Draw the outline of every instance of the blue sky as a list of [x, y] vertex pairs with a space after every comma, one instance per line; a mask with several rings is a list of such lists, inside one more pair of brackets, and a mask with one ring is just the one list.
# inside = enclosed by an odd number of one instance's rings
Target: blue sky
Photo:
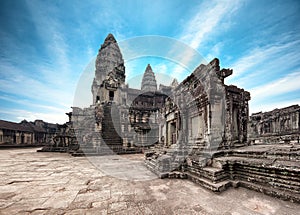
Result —
[[[64, 113], [71, 110], [76, 90], [83, 77], [84, 71], [88, 70], [93, 74], [93, 65], [92, 61], [97, 54], [99, 48], [108, 33], [112, 33], [121, 44], [126, 44], [121, 48], [123, 52], [131, 38], [139, 38], [149, 35], [156, 35], [185, 44], [196, 50], [207, 62], [216, 57], [220, 59], [221, 67], [233, 68], [233, 75], [226, 80], [225, 84], [233, 84], [251, 92], [250, 112], [265, 111], [276, 108], [300, 103], [300, 1], [261, 1], [257, 0], [239, 1], [187, 1], [177, 0], [161, 1], [157, 0], [131, 1], [87, 1], [65, 0], [58, 1], [12, 0], [1, 0], [0, 5], [0, 104], [0, 119], [15, 121], [41, 119], [46, 121], [63, 123], [68, 120]], [[151, 63], [154, 72], [164, 74], [181, 80], [192, 71], [177, 64], [189, 65], [189, 53], [182, 49], [182, 62], [175, 62], [164, 57], [144, 56], [134, 59], [126, 59], [126, 68], [127, 80], [138, 80], [133, 77], [140, 77], [146, 67], [147, 61]], [[168, 83], [162, 79], [161, 83]], [[85, 88], [89, 92], [90, 86]]]

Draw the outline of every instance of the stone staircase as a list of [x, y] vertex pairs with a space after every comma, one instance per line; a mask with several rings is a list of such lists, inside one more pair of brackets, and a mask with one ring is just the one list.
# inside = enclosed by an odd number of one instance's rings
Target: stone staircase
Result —
[[119, 136], [121, 129], [120, 122], [120, 118], [118, 110], [112, 103], [107, 103], [104, 107], [104, 119], [102, 123], [102, 137], [103, 141], [106, 145], [114, 150], [118, 150], [122, 148], [123, 144], [122, 138]]
[[78, 157], [85, 156], [101, 156], [106, 155], [123, 154], [131, 154], [142, 153], [142, 149], [138, 148], [127, 148], [117, 147], [119, 148], [111, 147], [81, 147], [81, 149], [73, 153], [72, 152], [72, 156]]
[[203, 187], [215, 192], [220, 192], [225, 190], [231, 186], [236, 187], [240, 186], [280, 198], [281, 199], [300, 203], [300, 145], [295, 146], [286, 144], [288, 145], [260, 145], [249, 146], [228, 150], [221, 150], [209, 155], [209, 152], [203, 151], [200, 153], [191, 154], [186, 157], [186, 163], [179, 168], [174, 170], [170, 169], [173, 160], [167, 159], [167, 152], [161, 154], [151, 153], [146, 158], [146, 164], [148, 168], [162, 178], [173, 178], [188, 179], [198, 184]]
[[231, 181], [237, 185], [261, 192], [273, 196], [286, 200], [297, 202], [300, 202], [300, 148], [294, 148], [291, 146], [277, 146], [273, 151], [272, 147], [261, 149], [265, 146], [249, 148], [250, 150], [237, 149], [233, 150], [225, 156], [215, 158], [213, 164], [214, 167], [221, 168], [226, 171]]
[[[184, 151], [178, 157], [178, 151], [177, 153], [170, 153], [169, 149], [165, 154], [155, 154], [155, 152], [147, 152], [146, 155], [145, 163], [148, 169], [149, 169], [161, 178], [171, 178], [188, 179], [198, 184], [203, 187], [215, 192], [220, 192], [227, 189], [231, 184], [227, 173], [224, 169], [216, 167], [207, 166], [207, 156], [212, 156], [207, 152], [203, 152], [202, 156], [199, 154], [189, 155]], [[187, 158], [185, 163], [184, 161], [184, 157]], [[174, 157], [177, 157], [180, 159], [174, 159]], [[172, 154], [173, 156], [169, 156]]]
[[228, 178], [228, 176], [226, 172], [222, 169], [217, 168], [213, 167], [207, 167], [191, 166], [187, 167], [184, 171], [178, 171], [178, 170], [170, 172], [161, 172], [153, 160], [148, 160], [147, 163], [147, 167], [153, 172], [160, 176], [160, 178], [169, 178], [188, 179], [201, 186], [214, 192], [220, 192], [225, 190], [229, 187], [231, 186], [231, 182]]
[[119, 112], [116, 106], [112, 103], [108, 103], [103, 106], [104, 114], [104, 119], [102, 122], [102, 132], [100, 136], [93, 140], [96, 144], [89, 146], [80, 146], [80, 149], [72, 153], [72, 156], [99, 156], [103, 155], [122, 154], [129, 154], [142, 153], [142, 149], [138, 147], [128, 148], [123, 146], [123, 139], [119, 136], [121, 129]]
[[169, 177], [170, 169], [171, 171], [170, 164], [171, 163], [170, 160], [171, 159], [170, 157], [166, 155], [160, 156], [160, 158], [158, 159], [153, 158], [152, 156], [147, 158], [147, 156], [146, 154], [145, 164], [148, 169], [154, 173], [160, 178], [165, 178]]
[[224, 169], [216, 167], [208, 166], [206, 165], [207, 161], [207, 159], [205, 158], [201, 158], [201, 157], [196, 160], [190, 160], [186, 165], [184, 169], [184, 172], [187, 176], [187, 178], [203, 187], [213, 191], [216, 192], [220, 192], [225, 190], [229, 187], [231, 186], [231, 182], [227, 179], [229, 179], [227, 172]]

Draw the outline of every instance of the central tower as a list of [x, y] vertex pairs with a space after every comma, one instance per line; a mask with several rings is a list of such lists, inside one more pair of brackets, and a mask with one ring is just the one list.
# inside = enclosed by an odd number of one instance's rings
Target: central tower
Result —
[[95, 77], [93, 81], [92, 88], [91, 90], [93, 95], [93, 104], [101, 103], [111, 101], [116, 101], [117, 97], [119, 93], [117, 91], [120, 86], [124, 85], [125, 81], [125, 70], [124, 61], [119, 47], [113, 35], [109, 33], [104, 42], [101, 46], [98, 53], [95, 64], [96, 69], [95, 72]]
[[150, 64], [148, 64], [144, 73], [141, 86], [141, 90], [144, 92], [149, 91], [153, 92], [157, 91], [157, 85], [154, 72], [153, 72], [151, 67]]

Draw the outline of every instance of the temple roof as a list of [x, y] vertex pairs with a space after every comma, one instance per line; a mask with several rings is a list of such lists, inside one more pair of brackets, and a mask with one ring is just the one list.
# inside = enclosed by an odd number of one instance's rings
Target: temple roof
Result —
[[29, 127], [23, 124], [19, 123], [11, 122], [3, 120], [0, 120], [0, 129], [4, 129], [9, 130], [18, 131], [29, 132], [33, 132], [32, 128]]
[[148, 64], [144, 73], [141, 86], [141, 90], [144, 91], [156, 91], [157, 89], [157, 85], [154, 72], [153, 72], [151, 67], [150, 64]]
[[95, 78], [93, 83], [92, 86], [95, 86], [96, 84], [100, 84], [105, 80], [107, 75], [111, 72], [116, 69], [120, 69], [122, 74], [121, 75], [125, 80], [125, 72], [124, 61], [119, 47], [117, 42], [115, 38], [112, 34], [108, 34], [100, 48], [96, 59], [95, 66], [96, 67], [95, 74]]
[[103, 44], [101, 45], [101, 49], [100, 50], [110, 45], [111, 44], [116, 43], [116, 40], [114, 36], [112, 35], [114, 34], [109, 33], [105, 39]]

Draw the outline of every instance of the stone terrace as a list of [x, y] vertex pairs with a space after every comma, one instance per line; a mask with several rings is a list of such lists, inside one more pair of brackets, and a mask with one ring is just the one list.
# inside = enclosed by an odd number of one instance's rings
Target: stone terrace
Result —
[[[144, 167], [142, 155], [104, 156], [97, 161], [106, 165], [101, 165], [101, 170], [97, 169], [86, 157], [73, 157], [68, 154], [54, 153], [36, 153], [36, 149], [14, 149], [12, 150], [0, 150], [0, 214], [131, 214], [240, 214], [297, 214], [300, 209], [300, 205], [286, 201], [279, 200], [244, 188], [231, 188], [225, 192], [218, 194], [209, 191], [189, 181], [177, 179], [158, 179]], [[106, 174], [107, 170], [112, 170], [114, 177]], [[128, 180], [119, 179], [124, 177]]]

